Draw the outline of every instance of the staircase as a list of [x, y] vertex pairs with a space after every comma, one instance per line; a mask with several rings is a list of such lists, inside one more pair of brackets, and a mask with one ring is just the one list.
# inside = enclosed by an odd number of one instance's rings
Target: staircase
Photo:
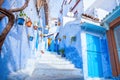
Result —
[[62, 57], [60, 55], [56, 55], [56, 53], [45, 52], [44, 54], [40, 54], [38, 53], [37, 57], [34, 59], [32, 59], [28, 60], [27, 66], [25, 70], [15, 73], [17, 74], [12, 74], [9, 76], [9, 80], [84, 80], [83, 78], [83, 74], [81, 69], [79, 69], [75, 68], [73, 64], [64, 58], [60, 58]]

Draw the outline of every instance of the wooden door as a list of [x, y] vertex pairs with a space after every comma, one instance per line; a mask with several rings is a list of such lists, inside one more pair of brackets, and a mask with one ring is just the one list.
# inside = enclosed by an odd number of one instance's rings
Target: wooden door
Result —
[[87, 62], [88, 68], [88, 76], [91, 77], [102, 77], [103, 75], [102, 65], [101, 54], [100, 39], [99, 37], [88, 34], [86, 34], [87, 44], [87, 60], [88, 64]]

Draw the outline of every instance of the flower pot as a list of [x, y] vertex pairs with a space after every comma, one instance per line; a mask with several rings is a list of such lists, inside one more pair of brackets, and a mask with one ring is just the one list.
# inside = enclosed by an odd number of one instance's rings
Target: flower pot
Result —
[[30, 36], [28, 37], [29, 41], [33, 41], [33, 36]]
[[72, 36], [71, 38], [72, 39], [70, 40], [75, 42], [76, 40], [76, 36]]
[[38, 26], [33, 26], [34, 30], [37, 30], [38, 28]]
[[41, 31], [42, 31], [42, 27], [38, 27], [38, 30]]
[[46, 29], [44, 30], [44, 34], [48, 34], [49, 31]]
[[25, 18], [19, 18], [18, 17], [17, 22], [19, 25], [23, 25], [25, 20], [23, 19]]
[[62, 23], [58, 22], [58, 26], [62, 25], [60, 24]]
[[32, 25], [32, 24], [31, 20], [30, 20], [26, 22], [26, 26], [29, 27], [33, 26]]

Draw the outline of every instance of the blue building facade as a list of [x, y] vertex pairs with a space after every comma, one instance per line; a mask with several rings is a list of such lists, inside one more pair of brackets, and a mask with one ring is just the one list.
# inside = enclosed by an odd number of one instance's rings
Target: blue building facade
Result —
[[106, 29], [100, 26], [95, 25], [90, 23], [84, 22], [83, 24], [82, 22], [81, 29], [82, 27], [81, 36], [81, 40], [82, 50], [83, 66], [83, 70], [85, 74], [84, 75], [85, 79], [90, 78], [102, 78], [100, 79], [104, 78], [108, 78], [112, 77], [111, 72], [110, 62], [109, 55], [107, 40], [106, 35]]
[[115, 79], [120, 79], [120, 51], [119, 53], [120, 45], [119, 47], [120, 40], [119, 36], [120, 32], [119, 34], [120, 22], [120, 6], [118, 6], [114, 9], [113, 10], [113, 11], [106, 16], [102, 21], [102, 25], [107, 29], [107, 37], [109, 46], [110, 58], [112, 70], [112, 74], [114, 78], [115, 76]]
[[[30, 0], [30, 1], [27, 8], [23, 10], [26, 15], [31, 19], [32, 23], [33, 23], [31, 27], [27, 27], [25, 24], [25, 22], [23, 25], [19, 25], [17, 21], [19, 14], [19, 12], [15, 12], [14, 15], [16, 20], [15, 21], [14, 25], [8, 34], [6, 38], [2, 47], [2, 49], [0, 55], [0, 80], [7, 80], [8, 75], [13, 72], [15, 72], [19, 70], [24, 69], [26, 66], [26, 62], [27, 64], [28, 59], [33, 58], [35, 54], [34, 54], [38, 44], [39, 44], [38, 39], [38, 31], [36, 30], [34, 30], [33, 25], [34, 27], [34, 22], [38, 22], [39, 21], [36, 9], [34, 0]], [[22, 6], [25, 2], [24, 0], [23, 1], [19, 0], [4, 0], [4, 3], [2, 4], [2, 8], [9, 9], [17, 8]], [[6, 26], [7, 22], [8, 24], [8, 19], [9, 18], [5, 17], [1, 20], [0, 21], [0, 33], [2, 33], [2, 32]]]

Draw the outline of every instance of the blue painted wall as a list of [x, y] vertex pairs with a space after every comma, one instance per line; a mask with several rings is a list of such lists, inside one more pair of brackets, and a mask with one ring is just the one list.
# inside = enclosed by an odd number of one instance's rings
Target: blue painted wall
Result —
[[[83, 54], [87, 54], [86, 59], [87, 59], [86, 63], [87, 61], [87, 73], [85, 71], [85, 75], [87, 74], [87, 77], [106, 77], [104, 78], [112, 77], [110, 62], [108, 48], [107, 40], [106, 35], [106, 31], [104, 27], [103, 29], [103, 27], [88, 23], [83, 23], [81, 26], [82, 30], [85, 35], [84, 36], [86, 35], [86, 44], [82, 39], [82, 44], [83, 42], [85, 47], [85, 45], [88, 46], [84, 49], [83, 47], [83, 50], [85, 50]], [[95, 66], [96, 63], [96, 68]], [[85, 62], [84, 64], [86, 64]]]
[[[2, 47], [2, 50], [0, 56], [0, 80], [6, 80], [7, 76], [12, 72], [22, 69], [26, 67], [26, 63], [28, 59], [34, 57], [34, 52], [36, 48], [36, 44], [34, 44], [38, 42], [37, 31], [36, 32], [33, 28], [33, 25], [29, 28], [24, 25], [22, 26], [17, 24], [16, 19], [14, 25], [12, 28], [6, 38]], [[28, 6], [24, 11], [31, 19], [34, 24], [34, 21], [38, 21], [38, 18], [36, 10], [34, 3], [34, 0], [30, 0], [30, 2]], [[4, 0], [4, 5], [3, 3], [2, 7], [6, 8], [6, 9], [19, 7], [23, 5], [25, 1], [24, 0], [20, 1], [22, 0]], [[9, 19], [5, 18], [0, 21], [0, 33], [2, 32], [8, 21], [8, 20]], [[28, 38], [28, 33], [30, 36], [34, 36], [33, 41], [29, 41]], [[14, 14], [16, 15], [15, 16], [19, 14], [19, 12]]]
[[[75, 66], [75, 67], [80, 68], [82, 68], [82, 58], [81, 47], [80, 30], [81, 32], [80, 24], [75, 21], [67, 23], [64, 27], [60, 27], [59, 37], [61, 40], [59, 45], [59, 49], [64, 48], [65, 52], [66, 58], [72, 62]], [[76, 37], [76, 40], [71, 42], [71, 37], [74, 37], [72, 36]], [[63, 38], [63, 36], [66, 36], [66, 39]]]

